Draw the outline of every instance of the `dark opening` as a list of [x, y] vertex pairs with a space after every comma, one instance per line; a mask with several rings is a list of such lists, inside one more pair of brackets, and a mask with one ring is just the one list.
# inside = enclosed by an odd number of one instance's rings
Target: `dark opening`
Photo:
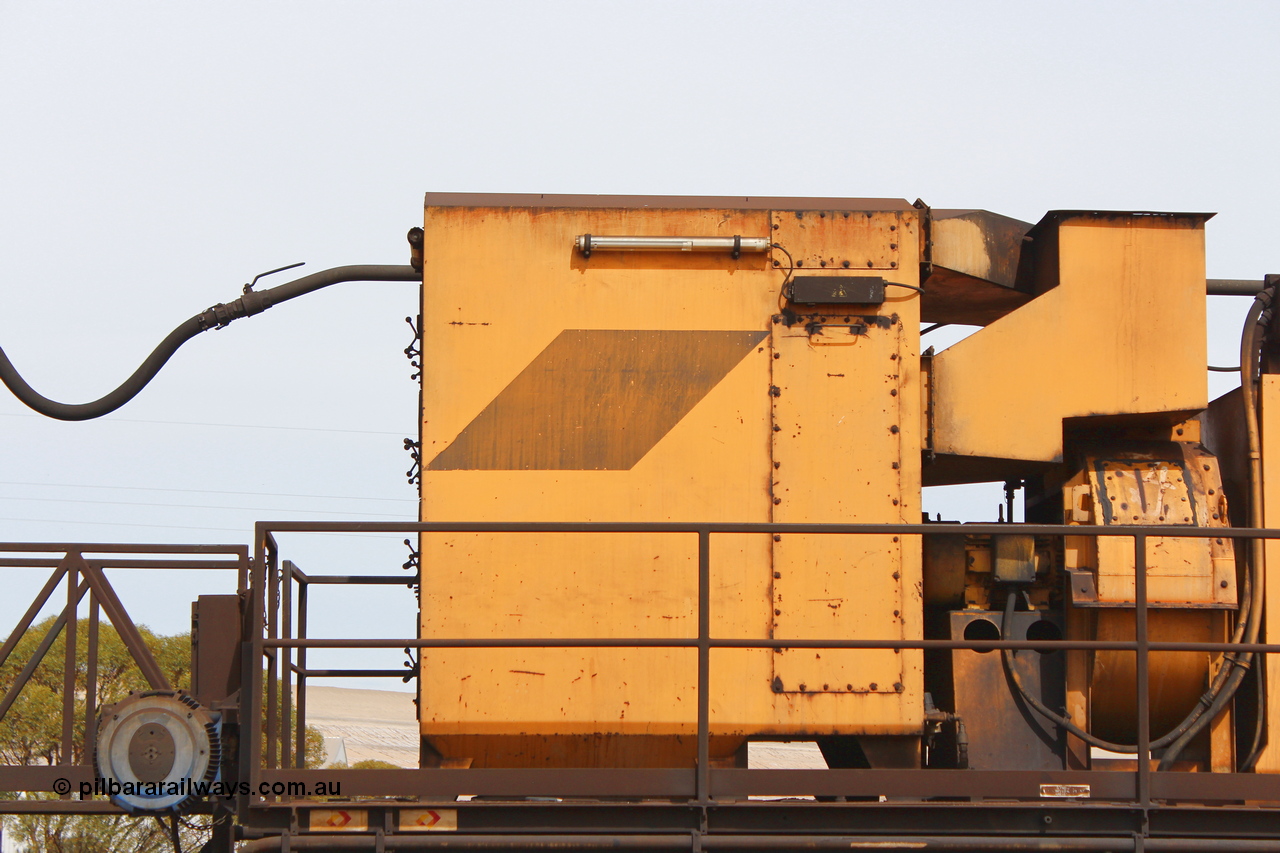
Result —
[[[1027, 639], [1035, 641], [1054, 641], [1062, 639], [1062, 632], [1058, 625], [1048, 620], [1040, 619], [1030, 625], [1027, 630]], [[1049, 654], [1054, 652], [1047, 650], [1036, 650], [1043, 654]]]
[[[974, 619], [965, 626], [964, 639], [968, 641], [988, 641], [1001, 639], [1000, 630], [998, 626], [989, 619]], [[973, 650], [981, 654], [990, 653], [990, 648], [980, 650]]]

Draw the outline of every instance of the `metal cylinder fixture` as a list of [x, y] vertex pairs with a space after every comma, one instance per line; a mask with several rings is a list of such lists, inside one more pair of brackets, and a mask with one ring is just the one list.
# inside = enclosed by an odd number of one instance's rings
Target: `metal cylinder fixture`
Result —
[[1246, 295], [1253, 296], [1265, 289], [1280, 283], [1280, 275], [1270, 274], [1259, 280], [1217, 279], [1207, 279], [1206, 284], [1207, 295]]
[[595, 251], [607, 251], [730, 252], [736, 257], [742, 252], [766, 252], [770, 247], [769, 238], [750, 238], [737, 235], [726, 237], [644, 236], [603, 236], [584, 234], [575, 238], [575, 248], [588, 258]]

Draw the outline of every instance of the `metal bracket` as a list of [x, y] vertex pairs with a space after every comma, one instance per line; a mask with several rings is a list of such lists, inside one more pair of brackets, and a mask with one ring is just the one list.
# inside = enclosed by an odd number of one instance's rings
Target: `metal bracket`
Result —
[[420, 552], [413, 547], [411, 540], [406, 538], [403, 543], [409, 548], [409, 557], [407, 561], [402, 564], [402, 568], [407, 571], [417, 571], [420, 564]]
[[410, 264], [415, 271], [419, 273], [423, 272], [424, 236], [424, 230], [420, 227], [413, 227], [407, 233], [406, 237], [410, 247]]
[[422, 374], [421, 355], [421, 347], [422, 337], [420, 316], [417, 324], [411, 317], [406, 317], [405, 322], [410, 326], [414, 336], [411, 342], [403, 351], [405, 355], [410, 361], [412, 367], [417, 371], [411, 375], [411, 380], [415, 381], [419, 380]]
[[409, 484], [415, 486], [420, 484], [421, 461], [420, 452], [420, 443], [410, 438], [404, 438], [404, 449], [410, 453], [412, 461], [412, 465], [406, 472], [406, 476]]
[[920, 369], [925, 391], [925, 415], [926, 427], [925, 444], [923, 450], [923, 464], [928, 465], [936, 462], [935, 435], [933, 372], [934, 347], [930, 346], [920, 355]]
[[402, 665], [409, 670], [402, 678], [403, 683], [408, 683], [417, 675], [419, 662], [414, 656], [410, 648], [403, 648], [407, 658]]
[[1098, 599], [1095, 579], [1092, 571], [1085, 569], [1068, 569], [1066, 573], [1070, 590], [1071, 601], [1074, 606], [1097, 606]]
[[933, 263], [932, 220], [931, 207], [919, 197], [912, 206], [921, 212], [922, 255], [921, 260], [921, 283], [928, 279], [933, 270]]

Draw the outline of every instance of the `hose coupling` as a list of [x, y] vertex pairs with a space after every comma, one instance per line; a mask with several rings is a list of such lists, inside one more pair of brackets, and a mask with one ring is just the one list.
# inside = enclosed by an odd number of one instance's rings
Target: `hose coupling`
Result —
[[264, 312], [269, 306], [260, 293], [250, 290], [241, 297], [229, 303], [220, 303], [208, 309], [200, 315], [200, 325], [201, 331], [224, 328], [236, 319], [255, 315]]

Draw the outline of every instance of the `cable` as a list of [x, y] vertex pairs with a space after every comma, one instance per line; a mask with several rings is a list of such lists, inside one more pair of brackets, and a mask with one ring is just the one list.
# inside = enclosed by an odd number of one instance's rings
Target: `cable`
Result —
[[905, 283], [889, 281], [885, 281], [884, 283], [886, 287], [892, 286], [904, 288], [913, 290], [921, 294], [925, 294], [925, 289], [922, 287]]
[[[1245, 322], [1241, 340], [1242, 397], [1249, 453], [1250, 497], [1250, 527], [1263, 527], [1260, 443], [1255, 393], [1262, 343], [1260, 332], [1270, 321], [1270, 307], [1275, 294], [1273, 287], [1258, 294]], [[1185, 719], [1166, 735], [1151, 741], [1149, 748], [1155, 750], [1168, 745], [1158, 767], [1162, 771], [1170, 769], [1185, 748], [1231, 701], [1252, 664], [1253, 653], [1227, 653], [1210, 687]], [[1263, 546], [1260, 538], [1250, 540], [1250, 566], [1245, 575], [1244, 591], [1231, 643], [1255, 643], [1259, 634], [1265, 587], [1262, 559]], [[1002, 650], [1002, 661], [1011, 681], [1026, 704], [1091, 745], [1122, 753], [1137, 753], [1134, 745], [1109, 743], [1089, 734], [1066, 718], [1051, 711], [1026, 691], [1011, 664], [1007, 650]], [[1242, 768], [1251, 768], [1260, 753], [1263, 728], [1257, 725], [1251, 750]], [[1015, 596], [1011, 593], [1006, 602], [1003, 629], [1005, 637], [1011, 628]], [[1265, 715], [1265, 707], [1259, 707], [1259, 719]], [[1260, 687], [1261, 702], [1266, 702]]]
[[[771, 247], [777, 249], [787, 256], [789, 266], [780, 289], [778, 304], [779, 310], [785, 310], [785, 301], [791, 297], [787, 287], [791, 281], [795, 268], [795, 262], [788, 250], [779, 243], [771, 243]], [[778, 262], [774, 261], [774, 266], [779, 266]]]
[[1216, 366], [1208, 365], [1207, 370], [1211, 372], [1237, 372], [1241, 371], [1241, 366]]
[[158, 507], [173, 509], [203, 509], [284, 513], [319, 514], [343, 516], [358, 516], [384, 519], [399, 518], [416, 518], [416, 514], [382, 513], [356, 512], [345, 510], [327, 510], [255, 506], [198, 505], [161, 503], [59, 498], [0, 495], [0, 501], [43, 502], [64, 504], [71, 503], [113, 506]]
[[1266, 745], [1265, 729], [1266, 705], [1266, 666], [1259, 666], [1256, 670], [1256, 687], [1255, 696], [1256, 702], [1254, 731], [1251, 751], [1239, 767], [1239, 772], [1245, 773], [1254, 772], [1255, 767]]
[[[1026, 690], [1010, 660], [1010, 650], [1002, 649], [1002, 663], [1011, 682], [1024, 702], [1045, 717], [1091, 745], [1117, 753], [1135, 754], [1139, 751], [1136, 745], [1110, 742], [1097, 737], [1071, 722], [1068, 717], [1055, 713]], [[1162, 748], [1176, 741], [1208, 711], [1226, 679], [1229, 668], [1224, 666], [1219, 672], [1210, 688], [1184, 720], [1164, 735], [1151, 741], [1148, 748], [1154, 750]], [[1001, 636], [1006, 639], [1011, 635], [1013, 628], [1013, 615], [1017, 594], [1011, 590], [1007, 599], [1001, 627]], [[1241, 620], [1231, 642], [1238, 643], [1244, 627]], [[1248, 594], [1248, 584], [1246, 583], [1246, 597]]]
[[389, 498], [309, 494], [299, 493], [273, 493], [196, 489], [180, 489], [153, 487], [121, 486], [108, 486], [92, 484], [79, 484], [15, 481], [0, 481], [0, 486], [12, 486], [108, 490], [149, 491], [180, 493], [259, 496], [366, 501], [393, 502], [400, 503], [418, 500], [414, 498]]
[[[1090, 744], [1114, 752], [1124, 753], [1129, 752], [1136, 753], [1136, 746], [1113, 743], [1096, 737], [1073, 723], [1066, 717], [1052, 711], [1025, 689], [1016, 670], [1012, 665], [1010, 658], [1010, 649], [1001, 649], [1002, 661], [1006, 673], [1023, 701], [1043, 716]], [[1012, 635], [1014, 610], [1016, 601], [1016, 592], [1011, 590], [1007, 596], [1000, 634], [1005, 639]]]
[[[1256, 394], [1264, 329], [1269, 322], [1276, 288], [1272, 287], [1258, 293], [1247, 315], [1241, 338], [1241, 397], [1246, 428], [1250, 484], [1249, 507], [1249, 523], [1252, 528], [1263, 528], [1263, 505], [1260, 439]], [[1252, 653], [1242, 653], [1234, 659], [1226, 655], [1231, 671], [1223, 687], [1202, 717], [1171, 745], [1161, 760], [1159, 770], [1167, 770], [1196, 735], [1225, 708], [1234, 696], [1251, 665], [1254, 657]], [[1250, 573], [1253, 587], [1244, 636], [1245, 643], [1256, 643], [1261, 627], [1263, 602], [1265, 598], [1265, 580], [1262, 539], [1255, 538], [1250, 541]]]
[[352, 265], [328, 269], [258, 293], [246, 286], [244, 295], [230, 303], [220, 303], [188, 319], [170, 332], [134, 372], [117, 388], [95, 401], [79, 404], [59, 403], [40, 395], [22, 378], [4, 351], [0, 348], [0, 379], [21, 402], [39, 413], [58, 420], [77, 421], [97, 418], [116, 410], [136, 396], [184, 343], [206, 330], [223, 328], [236, 319], [261, 313], [274, 305], [341, 282], [360, 281], [420, 281], [421, 275], [410, 266], [380, 265]]
[[923, 329], [919, 333], [921, 337], [940, 328], [950, 325], [950, 323], [944, 322], [936, 322]]

